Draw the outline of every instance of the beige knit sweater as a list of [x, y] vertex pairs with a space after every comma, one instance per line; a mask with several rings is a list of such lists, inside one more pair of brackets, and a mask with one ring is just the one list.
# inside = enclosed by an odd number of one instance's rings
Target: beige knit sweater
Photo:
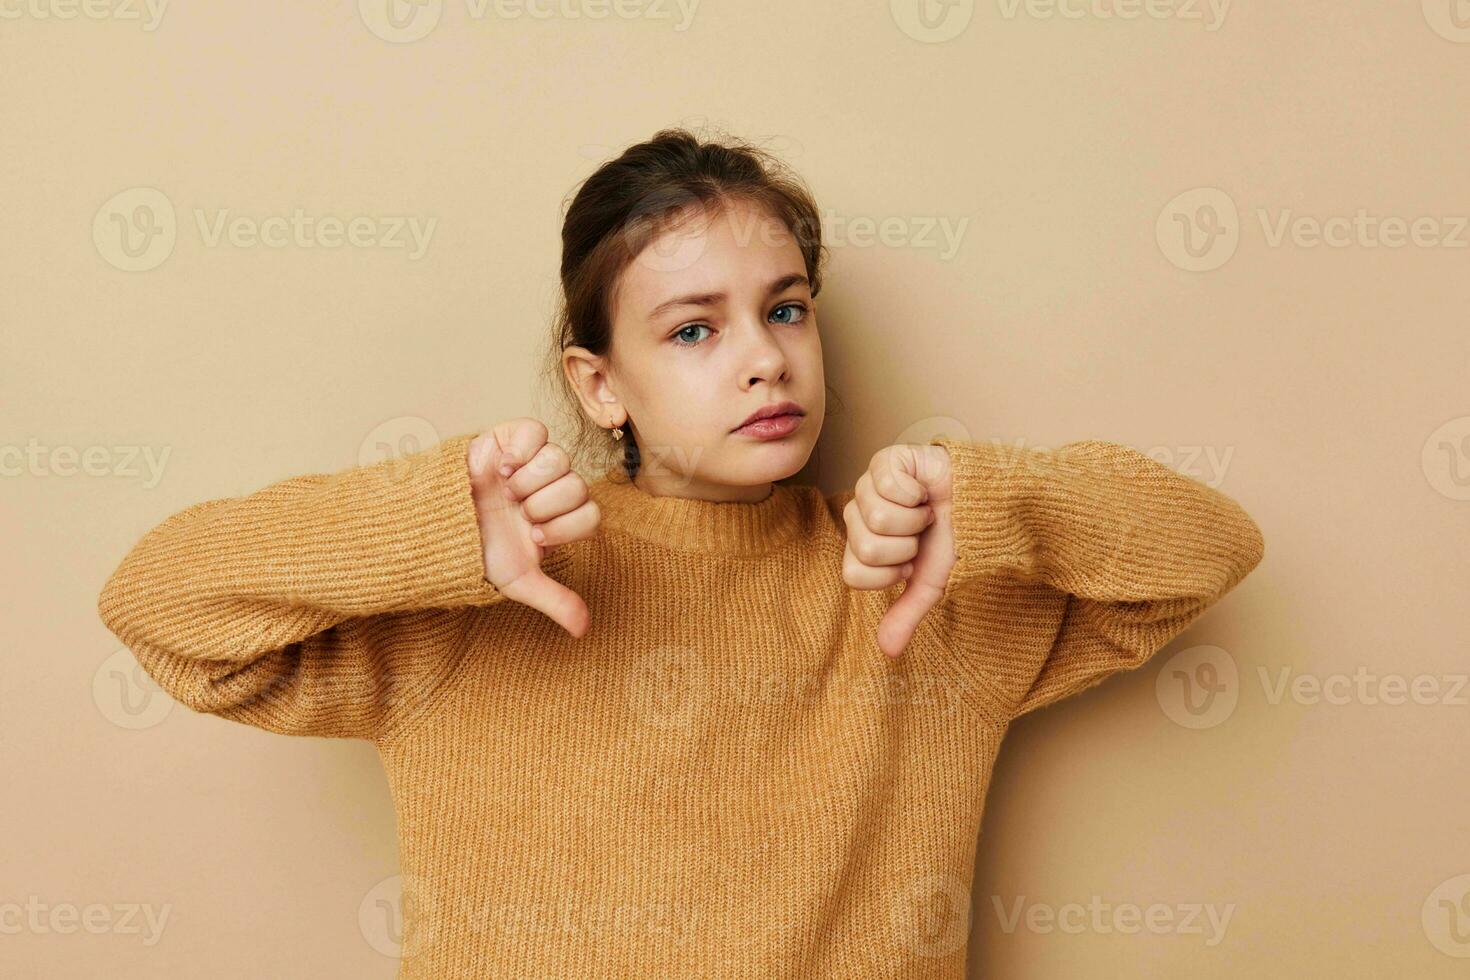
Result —
[[597, 536], [555, 548], [542, 568], [586, 598], [592, 627], [577, 641], [539, 612], [502, 596], [486, 579], [465, 461], [469, 432], [397, 461], [284, 480], [242, 497], [199, 502], [144, 535], [104, 585], [98, 613], [164, 690], [191, 709], [283, 734], [371, 739], [379, 750], [396, 806], [405, 894], [400, 978], [515, 977], [919, 978], [964, 976], [972, 867], [986, 790], [1003, 735], [1014, 718], [1140, 665], [1245, 576], [1264, 555], [1261, 531], [1232, 499], [1125, 446], [1088, 440], [1049, 451], [937, 439], [952, 457], [957, 561], [945, 593], [899, 659], [885, 658], [874, 641], [878, 619], [903, 586], [861, 592], [842, 582], [843, 507], [852, 494], [783, 485], [757, 504], [651, 496], [609, 471], [588, 485], [604, 516]]

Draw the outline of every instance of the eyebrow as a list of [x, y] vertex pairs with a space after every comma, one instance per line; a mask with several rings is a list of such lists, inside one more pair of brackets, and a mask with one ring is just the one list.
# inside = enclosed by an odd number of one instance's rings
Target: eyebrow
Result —
[[[651, 319], [672, 308], [684, 306], [708, 306], [717, 304], [727, 299], [727, 294], [720, 292], [715, 293], [693, 294], [668, 300], [653, 308], [647, 315]], [[772, 281], [767, 292], [768, 296], [776, 295], [798, 284], [810, 286], [808, 278], [800, 274], [790, 274]]]

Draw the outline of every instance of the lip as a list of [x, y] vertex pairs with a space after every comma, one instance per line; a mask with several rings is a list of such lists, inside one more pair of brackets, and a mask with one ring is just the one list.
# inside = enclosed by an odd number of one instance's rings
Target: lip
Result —
[[763, 406], [755, 412], [733, 431], [738, 434], [748, 435], [760, 438], [778, 438], [789, 434], [801, 425], [805, 412], [799, 404], [791, 401], [785, 401]]
[[746, 418], [736, 430], [756, 421], [781, 415], [791, 415], [802, 416], [806, 414], [799, 404], [788, 400], [763, 406]]

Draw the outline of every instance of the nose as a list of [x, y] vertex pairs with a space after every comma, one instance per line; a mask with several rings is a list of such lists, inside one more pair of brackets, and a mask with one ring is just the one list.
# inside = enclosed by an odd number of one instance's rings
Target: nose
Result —
[[762, 382], [770, 384], [786, 380], [788, 365], [785, 353], [773, 334], [771, 325], [763, 321], [757, 320], [748, 324], [742, 332], [746, 339], [741, 347], [742, 383], [747, 390]]

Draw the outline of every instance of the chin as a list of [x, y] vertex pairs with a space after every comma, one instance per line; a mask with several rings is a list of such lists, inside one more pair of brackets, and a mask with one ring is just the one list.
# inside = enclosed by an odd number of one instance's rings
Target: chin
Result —
[[753, 443], [745, 447], [745, 458], [735, 467], [742, 476], [741, 483], [750, 485], [781, 480], [795, 475], [803, 469], [810, 457], [812, 447], [793, 440], [775, 440], [767, 442]]

